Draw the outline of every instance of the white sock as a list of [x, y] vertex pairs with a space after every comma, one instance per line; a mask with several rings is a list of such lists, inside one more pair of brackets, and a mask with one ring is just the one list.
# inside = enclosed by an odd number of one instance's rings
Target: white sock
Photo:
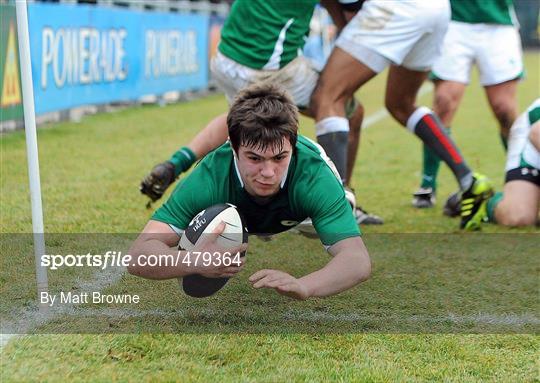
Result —
[[319, 136], [330, 133], [339, 132], [349, 132], [349, 124], [348, 120], [344, 117], [333, 116], [329, 117], [323, 119], [316, 123], [315, 127], [316, 129], [316, 135]]

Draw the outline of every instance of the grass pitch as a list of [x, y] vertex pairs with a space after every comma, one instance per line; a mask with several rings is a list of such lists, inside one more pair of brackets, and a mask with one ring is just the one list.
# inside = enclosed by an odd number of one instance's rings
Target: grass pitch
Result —
[[[49, 273], [51, 291], [92, 289], [99, 284], [104, 293], [137, 293], [142, 297], [139, 305], [83, 305], [72, 307], [32, 329], [41, 334], [15, 338], [1, 350], [1, 381], [193, 381], [197, 380], [258, 381], [538, 381], [538, 372], [538, 231], [533, 228], [514, 230], [491, 225], [484, 226], [483, 233], [459, 234], [457, 221], [441, 216], [442, 201], [457, 187], [448, 169], [441, 171], [437, 209], [417, 210], [410, 206], [411, 194], [419, 184], [421, 157], [420, 142], [388, 117], [364, 130], [353, 182], [361, 205], [385, 218], [385, 225], [362, 228], [375, 267], [371, 281], [333, 298], [294, 302], [269, 291], [251, 290], [246, 278], [259, 268], [276, 267], [300, 276], [323, 265], [328, 258], [318, 242], [287, 233], [270, 242], [251, 240], [246, 269], [215, 297], [203, 301], [185, 298], [175, 281], [156, 282], [84, 268], [66, 268]], [[113, 246], [127, 248], [130, 234], [138, 232], [150, 216], [137, 189], [141, 177], [158, 161], [164, 160], [178, 147], [187, 143], [210, 118], [227, 109], [222, 95], [165, 107], [148, 106], [88, 117], [80, 123], [60, 123], [38, 130], [45, 225], [47, 236], [47, 248], [59, 252], [76, 249], [98, 252]], [[1, 166], [0, 195], [2, 228], [0, 265], [2, 329], [8, 323], [35, 322], [35, 287], [31, 235], [31, 228], [23, 131], [1, 136]], [[505, 159], [494, 121], [476, 78], [468, 89], [453, 125], [453, 135], [470, 165], [493, 179], [498, 189], [502, 189]], [[521, 111], [539, 94], [539, 53], [525, 55], [528, 77], [518, 88]], [[359, 94], [369, 116], [382, 108], [384, 81], [383, 75], [366, 86]], [[313, 121], [302, 118], [302, 133], [314, 137]], [[423, 105], [431, 104], [431, 93], [420, 100]], [[98, 283], [103, 274], [112, 285]]]

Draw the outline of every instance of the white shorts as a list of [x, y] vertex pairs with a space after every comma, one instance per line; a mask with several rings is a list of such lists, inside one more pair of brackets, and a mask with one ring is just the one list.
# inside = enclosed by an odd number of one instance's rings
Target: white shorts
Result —
[[217, 84], [224, 92], [230, 105], [233, 102], [236, 95], [240, 90], [254, 83], [264, 81], [269, 81], [283, 86], [290, 94], [296, 105], [301, 109], [309, 106], [310, 98], [319, 78], [319, 74], [309, 60], [301, 55], [279, 70], [256, 70], [243, 65], [227, 57], [218, 51], [216, 55], [211, 62], [211, 70], [213, 77]]
[[376, 72], [380, 72], [391, 63], [416, 71], [426, 71], [430, 70], [435, 59], [440, 52], [440, 48], [450, 19], [450, 6], [448, 0], [409, 0], [405, 1], [369, 0], [364, 3], [363, 7], [346, 26], [336, 41], [336, 45]]
[[512, 25], [474, 24], [451, 21], [444, 40], [442, 53], [436, 61], [433, 67], [432, 74], [436, 79], [454, 81], [466, 84], [470, 82], [471, 69], [474, 64], [478, 66], [481, 84], [485, 86], [494, 85], [518, 78], [523, 74], [522, 49], [519, 34], [516, 28]]

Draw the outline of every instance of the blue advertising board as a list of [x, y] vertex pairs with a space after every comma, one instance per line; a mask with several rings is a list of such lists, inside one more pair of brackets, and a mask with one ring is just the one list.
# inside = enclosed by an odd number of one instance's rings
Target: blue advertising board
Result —
[[208, 47], [209, 17], [204, 15], [147, 12], [124, 9], [80, 5], [31, 3], [28, 7], [33, 81], [37, 114], [70, 108], [78, 105], [95, 104], [124, 100], [132, 100], [148, 94], [160, 94], [170, 91], [184, 91], [205, 88], [208, 83]]

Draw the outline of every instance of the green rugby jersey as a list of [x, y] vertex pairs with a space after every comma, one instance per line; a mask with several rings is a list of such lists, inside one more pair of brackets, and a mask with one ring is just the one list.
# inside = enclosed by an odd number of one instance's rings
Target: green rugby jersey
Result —
[[264, 205], [257, 204], [245, 190], [233, 158], [233, 150], [229, 142], [227, 142], [203, 158], [192, 172], [178, 184], [168, 201], [155, 212], [151, 219], [166, 223], [180, 229], [185, 229], [193, 217], [206, 208], [219, 203], [231, 203], [237, 206], [246, 221], [248, 232], [254, 234], [274, 234], [288, 230], [309, 216], [323, 244], [329, 246], [343, 239], [361, 235], [353, 215], [351, 207], [346, 199], [342, 185], [323, 158], [317, 146], [304, 136], [299, 136], [282, 188], [272, 200]]
[[533, 124], [540, 120], [540, 98], [537, 98], [529, 107], [527, 111], [528, 118], [529, 122], [529, 125], [532, 127]]
[[276, 70], [282, 68], [298, 56], [304, 45], [306, 36], [309, 32], [309, 25], [317, 0], [236, 0], [233, 4], [229, 15], [222, 29], [220, 42], [218, 48], [221, 53], [233, 60], [241, 64], [254, 69]]
[[451, 19], [454, 21], [469, 23], [483, 23], [494, 24], [511, 25], [515, 24], [515, 15], [512, 0], [451, 0]]

